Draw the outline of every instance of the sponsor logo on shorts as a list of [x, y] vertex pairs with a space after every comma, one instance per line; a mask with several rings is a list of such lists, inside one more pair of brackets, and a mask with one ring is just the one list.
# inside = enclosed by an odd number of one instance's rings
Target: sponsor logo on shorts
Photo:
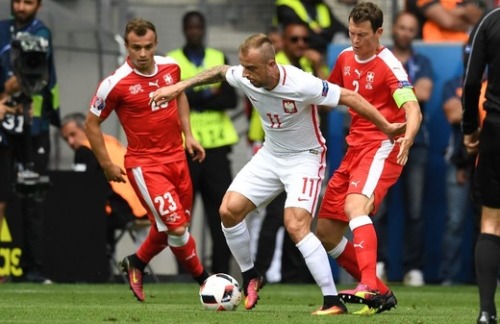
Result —
[[181, 217], [176, 213], [174, 212], [170, 214], [165, 218], [165, 223], [175, 223], [176, 221], [181, 219]]

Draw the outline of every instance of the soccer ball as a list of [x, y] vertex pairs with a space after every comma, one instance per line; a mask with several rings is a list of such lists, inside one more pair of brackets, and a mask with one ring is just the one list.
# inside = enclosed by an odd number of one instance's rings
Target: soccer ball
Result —
[[241, 299], [241, 294], [240, 287], [236, 279], [227, 274], [222, 273], [218, 273], [212, 275], [204, 281], [200, 288], [199, 292], [200, 300], [205, 309], [220, 311], [226, 311], [235, 310], [239, 304]]

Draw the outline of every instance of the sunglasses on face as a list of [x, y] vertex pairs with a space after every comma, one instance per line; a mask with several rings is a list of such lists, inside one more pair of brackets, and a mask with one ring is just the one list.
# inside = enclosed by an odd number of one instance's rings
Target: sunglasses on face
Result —
[[293, 36], [288, 39], [293, 43], [296, 43], [300, 41], [298, 40], [304, 41], [302, 42], [307, 43], [309, 42], [309, 38], [308, 37], [298, 36]]

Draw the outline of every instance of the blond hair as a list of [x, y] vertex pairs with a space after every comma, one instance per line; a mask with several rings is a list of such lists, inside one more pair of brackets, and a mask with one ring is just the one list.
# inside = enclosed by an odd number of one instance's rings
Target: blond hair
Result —
[[274, 48], [270, 39], [264, 34], [260, 33], [249, 36], [240, 46], [239, 51], [242, 55], [247, 55], [249, 51], [254, 49], [258, 49], [261, 56], [263, 60], [267, 61], [275, 58], [275, 53]]

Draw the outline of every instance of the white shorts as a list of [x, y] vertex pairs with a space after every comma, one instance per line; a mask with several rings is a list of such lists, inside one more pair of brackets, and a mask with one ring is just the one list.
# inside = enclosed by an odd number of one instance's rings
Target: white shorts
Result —
[[229, 187], [227, 191], [232, 191], [237, 192], [243, 195], [255, 204], [260, 211], [263, 208], [285, 189], [287, 197], [284, 207], [300, 207], [312, 214], [316, 210], [326, 167], [326, 152], [318, 152], [313, 150], [288, 156], [282, 156], [278, 157], [269, 152], [264, 145], [238, 173]]

